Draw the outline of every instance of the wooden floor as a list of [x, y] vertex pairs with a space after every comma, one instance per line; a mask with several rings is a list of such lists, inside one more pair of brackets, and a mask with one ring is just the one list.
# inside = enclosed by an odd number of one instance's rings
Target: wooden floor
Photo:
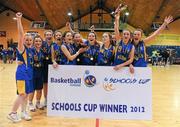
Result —
[[[153, 119], [150, 121], [139, 121], [117, 120], [100, 120], [100, 127], [180, 127], [180, 66], [169, 66], [165, 67], [152, 67], [153, 73], [153, 91], [152, 89], [153, 97]], [[16, 97], [15, 74], [16, 64], [4, 64], [0, 63], [0, 127], [95, 127], [95, 119], [76, 119], [57, 117], [46, 117], [46, 111], [39, 111], [32, 113], [33, 121], [23, 121], [19, 123], [14, 124], [7, 119], [6, 117], [9, 112]]]

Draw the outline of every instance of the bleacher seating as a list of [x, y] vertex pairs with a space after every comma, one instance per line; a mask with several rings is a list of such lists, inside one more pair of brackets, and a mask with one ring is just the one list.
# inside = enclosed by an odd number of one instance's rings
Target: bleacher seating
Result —
[[180, 64], [180, 46], [176, 46], [166, 45], [150, 45], [152, 46], [148, 46], [147, 45], [146, 50], [148, 57], [151, 57], [152, 55], [152, 51], [155, 50], [160, 50], [158, 51], [163, 50], [169, 50], [170, 51], [172, 56], [174, 60], [173, 61], [174, 64]]

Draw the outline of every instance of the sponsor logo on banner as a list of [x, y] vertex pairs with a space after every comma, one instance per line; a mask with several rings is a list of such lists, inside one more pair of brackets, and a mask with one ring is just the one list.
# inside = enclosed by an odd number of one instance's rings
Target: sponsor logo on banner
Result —
[[145, 79], [130, 78], [112, 78], [114, 77], [109, 78], [105, 77], [103, 83], [103, 85], [102, 85], [104, 89], [104, 90], [109, 91], [115, 90], [117, 85], [125, 85], [125, 86], [129, 85], [133, 86], [134, 85], [138, 86], [143, 85], [147, 85], [147, 83], [152, 79], [147, 79], [149, 78]]
[[91, 75], [89, 70], [86, 70], [84, 76], [84, 84], [88, 87], [92, 87], [96, 85], [97, 81], [96, 82], [96, 77], [92, 75]]
[[59, 85], [64, 85], [77, 86], [81, 86], [82, 82], [82, 79], [80, 78], [66, 78], [62, 77], [58, 78], [51, 77], [50, 80], [51, 83], [57, 83]]
[[113, 83], [109, 83], [108, 78], [104, 78], [103, 87], [106, 91], [111, 91], [116, 89]]

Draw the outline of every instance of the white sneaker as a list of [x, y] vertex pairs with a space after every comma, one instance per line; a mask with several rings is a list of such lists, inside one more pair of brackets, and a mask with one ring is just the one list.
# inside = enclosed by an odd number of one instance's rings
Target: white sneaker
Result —
[[21, 112], [21, 118], [25, 120], [30, 121], [32, 119], [30, 115], [25, 111], [26, 112]]
[[21, 121], [22, 120], [18, 117], [17, 113], [15, 113], [11, 112], [13, 113], [8, 114], [7, 118], [13, 122], [16, 123]]
[[29, 103], [29, 109], [31, 112], [35, 112], [35, 108], [33, 104], [34, 103]]
[[44, 106], [41, 105], [40, 102], [37, 102], [36, 105], [36, 109], [44, 110]]

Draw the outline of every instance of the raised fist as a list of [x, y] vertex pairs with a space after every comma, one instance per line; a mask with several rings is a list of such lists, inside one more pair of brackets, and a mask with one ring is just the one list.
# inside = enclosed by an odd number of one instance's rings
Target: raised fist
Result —
[[17, 12], [16, 15], [17, 18], [21, 18], [22, 17], [22, 13], [21, 12]]

